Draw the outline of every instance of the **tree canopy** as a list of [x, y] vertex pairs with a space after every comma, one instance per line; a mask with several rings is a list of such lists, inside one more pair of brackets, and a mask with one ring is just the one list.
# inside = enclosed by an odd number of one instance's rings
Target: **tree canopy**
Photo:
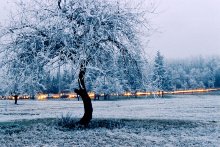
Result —
[[44, 89], [43, 81], [45, 81], [46, 73], [61, 66], [69, 65], [75, 69], [73, 74], [77, 74], [78, 84], [79, 88], [74, 90], [83, 98], [89, 98], [87, 93], [85, 81], [91, 85], [97, 78], [106, 77], [114, 77], [113, 79], [125, 85], [125, 90], [134, 90], [141, 87], [142, 82], [144, 79], [143, 65], [145, 65], [146, 61], [143, 47], [140, 42], [140, 34], [146, 34], [148, 37], [150, 28], [149, 23], [145, 17], [147, 13], [151, 13], [151, 11], [141, 11], [135, 8], [128, 8], [121, 5], [117, 2], [101, 0], [83, 0], [79, 1], [69, 0], [58, 0], [57, 2], [53, 0], [42, 1], [38, 0], [21, 2], [20, 5], [20, 10], [12, 19], [10, 25], [1, 31], [1, 38], [6, 43], [2, 47], [4, 55], [2, 65], [6, 69], [8, 77], [13, 81], [12, 84], [15, 88], [14, 91], [30, 90], [34, 94], [40, 89]]
[[[74, 1], [70, 0], [62, 1], [58, 1], [58, 4], [51, 0], [44, 2], [36, 0], [30, 3], [21, 3], [20, 11], [12, 21], [9, 26], [4, 29], [3, 37], [7, 39], [7, 43], [3, 48], [5, 55], [3, 59], [9, 68], [8, 68], [14, 77], [26, 77], [21, 80], [23, 82], [30, 78], [27, 84], [31, 84], [38, 85], [43, 88], [39, 81], [43, 80], [44, 76], [43, 73], [56, 68], [60, 65], [68, 64], [74, 67], [75, 71], [74, 73], [78, 73], [81, 65], [86, 66], [87, 72], [87, 76], [101, 77], [107, 75], [111, 75], [115, 77], [115, 79], [123, 79], [128, 85], [133, 83], [135, 79], [140, 82], [143, 74], [142, 69], [145, 59], [139, 37], [140, 31], [147, 30], [149, 25], [144, 18], [144, 12], [129, 8], [122, 7], [119, 3], [107, 2], [96, 0], [90, 0]], [[140, 84], [133, 87], [140, 86]]]

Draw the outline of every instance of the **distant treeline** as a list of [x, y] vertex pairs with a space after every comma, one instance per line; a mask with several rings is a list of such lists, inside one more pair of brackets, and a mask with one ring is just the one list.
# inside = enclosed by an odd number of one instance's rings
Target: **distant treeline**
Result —
[[[160, 52], [158, 52], [151, 63], [149, 60], [147, 64], [143, 64], [144, 70], [145, 75], [140, 75], [136, 74], [132, 68], [128, 71], [124, 71], [130, 75], [128, 77], [127, 74], [122, 74], [113, 68], [111, 68], [107, 74], [103, 75], [98, 74], [94, 71], [90, 71], [86, 76], [86, 86], [88, 91], [92, 91], [98, 93], [103, 93], [107, 94], [118, 93], [144, 91], [166, 91], [181, 90], [203, 88], [220, 88], [220, 58], [216, 57], [209, 58], [199, 57], [195, 58], [185, 59], [168, 60], [162, 56]], [[67, 67], [65, 68], [61, 68], [60, 73], [59, 71], [43, 72], [43, 71], [38, 75], [41, 78], [36, 85], [36, 82], [31, 85], [25, 82], [19, 85], [16, 85], [22, 93], [32, 94], [34, 89], [36, 91], [35, 93], [41, 92], [46, 93], [52, 93], [67, 92], [74, 91], [74, 88], [78, 88], [77, 76], [77, 72], [73, 68]], [[2, 90], [0, 95], [5, 95], [5, 92]], [[5, 84], [1, 84], [2, 89], [4, 88]], [[13, 82], [13, 78], [11, 81]]]
[[[220, 58], [215, 57], [211, 58], [206, 58], [200, 57], [188, 59], [174, 60], [165, 60], [163, 56], [158, 52], [153, 63], [150, 63], [146, 66], [149, 66], [149, 70], [147, 70], [147, 77], [146, 83], [142, 85], [147, 87], [139, 87], [136, 89], [137, 91], [146, 90], [148, 91], [153, 90], [157, 91], [158, 90], [162, 90], [167, 91], [188, 89], [205, 88], [209, 88], [220, 87]], [[44, 92], [53, 93], [59, 93], [59, 85], [61, 91], [69, 90], [73, 90], [74, 85], [77, 86], [76, 80], [70, 71], [63, 71], [60, 77], [57, 73], [55, 76], [48, 75], [46, 82], [45, 81], [46, 91]], [[87, 83], [88, 90], [91, 91], [108, 93], [115, 92], [123, 92], [127, 90], [126, 86], [126, 82], [121, 82], [118, 80], [114, 80], [114, 78], [108, 76], [104, 77], [96, 78], [96, 80], [90, 80], [94, 83]], [[134, 81], [133, 83], [133, 87], [136, 87], [137, 79], [129, 79]]]
[[220, 87], [220, 58], [216, 57], [208, 58], [200, 57], [185, 59], [168, 60], [168, 61], [163, 59], [165, 58], [158, 52], [155, 58], [154, 62], [152, 81], [154, 86], [161, 90], [167, 90], [165, 91], [173, 90], [188, 89], [205, 88], [209, 88]]

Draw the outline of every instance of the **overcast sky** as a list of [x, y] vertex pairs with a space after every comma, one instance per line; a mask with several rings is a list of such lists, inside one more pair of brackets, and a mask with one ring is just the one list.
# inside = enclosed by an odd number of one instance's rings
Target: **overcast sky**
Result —
[[161, 33], [155, 34], [152, 39], [150, 47], [154, 50], [159, 50], [168, 58], [182, 58], [201, 55], [204, 56], [211, 56], [220, 55], [220, 0], [160, 0], [160, 4], [158, 10], [162, 12], [154, 19], [154, 23], [160, 28]]
[[[154, 17], [153, 22], [159, 29], [160, 33], [156, 33], [152, 36], [150, 45], [148, 51], [149, 55], [154, 54], [158, 50], [167, 58], [183, 58], [202, 55], [203, 56], [211, 56], [220, 55], [220, 0], [161, 0], [158, 9], [160, 14]], [[2, 0], [0, 7], [0, 23], [4, 20], [8, 14], [11, 8], [9, 3], [14, 1], [12, 0]]]

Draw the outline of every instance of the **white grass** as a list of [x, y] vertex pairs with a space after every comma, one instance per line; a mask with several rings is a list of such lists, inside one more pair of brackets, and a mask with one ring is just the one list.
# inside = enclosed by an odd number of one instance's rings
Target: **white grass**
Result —
[[[197, 95], [190, 96], [184, 95], [182, 96], [177, 96], [174, 98], [165, 99], [161, 98], [151, 99], [144, 99], [116, 101], [93, 101], [94, 113], [94, 118], [120, 118], [143, 119], [172, 119], [191, 120], [214, 121], [220, 121], [220, 96], [209, 96], [205, 95], [195, 96]], [[64, 101], [58, 100], [54, 101], [50, 100], [46, 101], [38, 101], [30, 100], [18, 101], [18, 105], [14, 105], [12, 101], [6, 101], [0, 100], [0, 122], [15, 120], [24, 119], [47, 118], [54, 118], [59, 117], [63, 114], [70, 113], [75, 117], [80, 118], [83, 114], [83, 106], [82, 101]]]
[[[81, 117], [83, 113], [83, 107], [82, 102], [74, 101], [18, 101], [19, 105], [14, 105], [12, 101], [0, 101], [0, 143], [1, 147], [8, 146], [86, 146], [165, 146], [193, 146], [204, 147], [209, 146], [218, 147], [220, 143], [220, 97], [203, 95], [197, 96], [185, 96], [187, 95], [166, 99], [144, 99], [134, 100], [112, 101], [93, 101], [94, 113], [94, 118], [89, 127], [85, 129], [76, 128], [70, 129], [61, 128], [57, 123], [57, 119], [46, 119], [49, 118], [56, 118], [68, 113], [72, 115], [75, 120]], [[22, 119], [30, 119], [30, 121], [18, 121]], [[32, 120], [37, 118], [44, 118], [40, 120]]]

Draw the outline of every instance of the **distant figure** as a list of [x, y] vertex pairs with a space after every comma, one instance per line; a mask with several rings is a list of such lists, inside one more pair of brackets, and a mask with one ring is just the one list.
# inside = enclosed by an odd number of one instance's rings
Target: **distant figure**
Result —
[[14, 96], [15, 100], [15, 104], [17, 105], [18, 95], [16, 95]]

